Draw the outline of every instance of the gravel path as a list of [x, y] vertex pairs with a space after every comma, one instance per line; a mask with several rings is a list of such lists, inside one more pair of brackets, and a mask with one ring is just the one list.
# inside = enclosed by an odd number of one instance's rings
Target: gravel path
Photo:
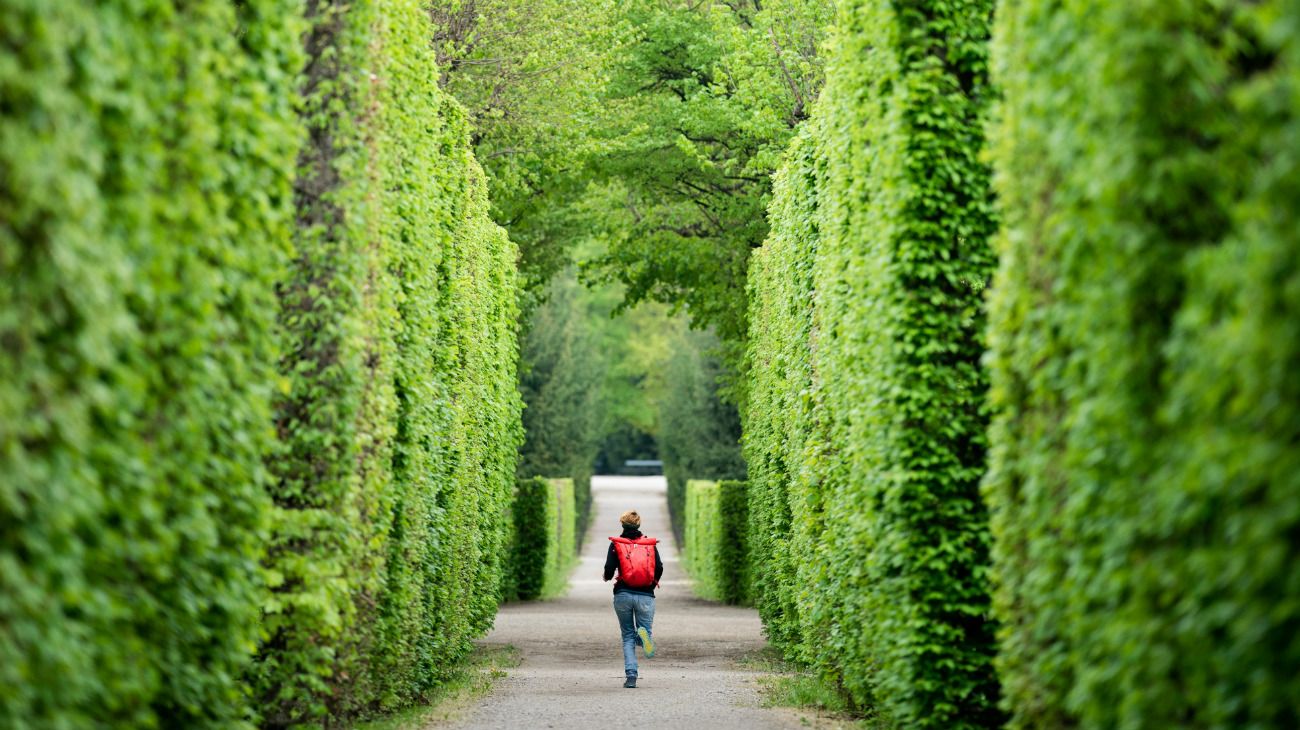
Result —
[[[485, 644], [512, 645], [519, 648], [522, 664], [496, 683], [490, 694], [449, 726], [459, 728], [502, 728], [513, 727], [581, 729], [590, 728], [709, 728], [800, 728], [799, 714], [791, 710], [762, 708], [754, 672], [735, 667], [735, 661], [764, 646], [759, 618], [753, 609], [724, 606], [695, 598], [681, 566], [668, 523], [663, 477], [596, 477], [593, 482], [595, 516], [567, 595], [550, 601], [504, 605]], [[611, 585], [600, 580], [609, 536], [618, 532], [618, 515], [628, 508], [641, 512], [644, 532], [659, 539], [665, 570], [657, 599], [655, 624], [656, 658], [645, 660], [638, 650], [640, 679], [636, 690], [622, 689], [623, 671], [617, 621], [612, 610]]]

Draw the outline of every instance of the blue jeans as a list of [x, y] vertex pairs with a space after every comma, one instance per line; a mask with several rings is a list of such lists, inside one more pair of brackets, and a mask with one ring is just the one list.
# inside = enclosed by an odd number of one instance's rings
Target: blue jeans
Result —
[[637, 676], [637, 661], [635, 651], [637, 640], [637, 627], [643, 627], [651, 637], [655, 606], [654, 596], [627, 592], [621, 592], [614, 595], [613, 601], [614, 609], [620, 625], [626, 676]]

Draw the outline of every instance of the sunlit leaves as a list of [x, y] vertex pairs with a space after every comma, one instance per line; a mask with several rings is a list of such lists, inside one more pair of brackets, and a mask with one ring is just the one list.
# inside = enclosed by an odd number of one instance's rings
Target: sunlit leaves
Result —
[[981, 295], [992, 264], [989, 172], [979, 158], [987, 90], [985, 56], [991, 1], [886, 3], [866, 0], [841, 3], [822, 98], [805, 135], [791, 146], [770, 212], [773, 231], [752, 265], [745, 446], [751, 472], [751, 543], [756, 562], [771, 568], [754, 574], [756, 600], [773, 639], [791, 658], [811, 664], [842, 687], [853, 702], [907, 727], [995, 727], [1001, 722], [992, 667], [993, 637], [987, 611], [987, 519], [979, 493], [985, 438]]

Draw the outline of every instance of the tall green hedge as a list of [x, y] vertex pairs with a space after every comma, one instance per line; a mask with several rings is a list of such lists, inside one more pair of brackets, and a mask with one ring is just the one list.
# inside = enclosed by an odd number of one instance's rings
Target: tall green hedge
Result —
[[774, 251], [755, 264], [752, 277], [750, 368], [755, 390], [748, 398], [746, 445], [753, 483], [752, 526], [759, 563], [774, 555], [772, 573], [757, 580], [759, 603], [777, 641], [795, 659], [812, 660], [856, 702], [905, 727], [990, 727], [999, 725], [987, 580], [988, 520], [979, 492], [985, 452], [984, 377], [981, 370], [982, 291], [994, 261], [986, 242], [993, 228], [987, 166], [980, 161], [991, 0], [845, 0], [840, 5], [825, 89], [807, 138], [795, 143], [772, 208]]
[[515, 247], [488, 217], [484, 176], [472, 157], [465, 114], [437, 88], [429, 17], [422, 2], [100, 2], [55, 2], [3, 3], [0, 22], [0, 263], [6, 284], [0, 296], [0, 440], [0, 724], [9, 727], [222, 727], [324, 724], [412, 702], [437, 683], [491, 623], [498, 597], [508, 502], [520, 432], [516, 374]]
[[437, 90], [429, 19], [418, 1], [312, 4], [305, 91], [310, 142], [302, 153], [296, 191], [299, 225], [292, 273], [279, 289], [286, 337], [282, 369], [290, 378], [277, 415], [285, 451], [271, 462], [278, 475], [276, 538], [269, 563], [273, 588], [255, 680], [269, 725], [292, 724], [323, 715], [341, 716], [408, 704], [434, 685], [490, 624], [497, 601], [508, 498], [520, 434], [516, 387], [514, 248], [487, 216], [485, 181], [470, 152], [467, 123], [457, 104]]
[[519, 480], [513, 499], [511, 539], [509, 550], [509, 565], [503, 579], [503, 594], [507, 600], [532, 600], [556, 596], [565, 590], [569, 574], [577, 559], [577, 514], [573, 480], [535, 477]]
[[[770, 641], [791, 659], [804, 664], [816, 664], [818, 648], [824, 646], [829, 608], [835, 599], [827, 578], [827, 557], [821, 554], [826, 492], [821, 488], [832, 472], [834, 452], [826, 428], [825, 397], [814, 361], [818, 332], [814, 302], [814, 270], [820, 238], [820, 205], [827, 181], [824, 146], [813, 128], [821, 122], [818, 116], [795, 137], [774, 180], [774, 193], [769, 215], [773, 228], [763, 247], [754, 252], [749, 273], [750, 343], [747, 355], [747, 406], [743, 443], [749, 470], [749, 562], [753, 566], [751, 592]], [[829, 656], [822, 669], [829, 672], [835, 663]]]
[[0, 726], [12, 728], [89, 727], [240, 727], [249, 709], [239, 681], [257, 638], [261, 580], [257, 563], [268, 531], [265, 455], [272, 445], [271, 401], [278, 382], [275, 372], [275, 277], [288, 251], [292, 217], [291, 181], [300, 132], [294, 120], [294, 77], [302, 61], [294, 3], [275, 0], [185, 2], [39, 0], [0, 3], [0, 321]]
[[686, 491], [686, 531], [684, 563], [692, 578], [695, 591], [703, 598], [735, 604], [745, 603], [748, 597], [748, 579], [750, 572], [746, 547], [748, 516], [746, 484], [741, 481], [720, 481], [689, 480]]
[[379, 88], [360, 76], [375, 13], [363, 3], [352, 10], [325, 2], [310, 6], [304, 93], [308, 143], [302, 151], [295, 189], [297, 224], [293, 261], [278, 289], [281, 307], [283, 394], [277, 405], [276, 424], [282, 448], [269, 462], [278, 479], [272, 493], [276, 504], [274, 537], [267, 557], [270, 597], [265, 609], [264, 636], [254, 677], [257, 701], [269, 726], [284, 726], [332, 713], [355, 711], [357, 696], [373, 694], [373, 687], [335, 687], [343, 676], [369, 686], [373, 681], [361, 643], [373, 641], [366, 631], [376, 623], [372, 605], [357, 607], [357, 594], [378, 595], [382, 573], [375, 570], [392, 512], [395, 344], [390, 335], [398, 322], [391, 279], [384, 275], [390, 243], [381, 237], [382, 201], [374, 195], [373, 148], [366, 145], [368, 131], [349, 109], [379, 106]]
[[997, 241], [1001, 260], [991, 295], [990, 336], [995, 417], [987, 495], [994, 517], [997, 612], [1003, 624], [999, 664], [1014, 728], [1279, 728], [1300, 726], [1300, 448], [1300, 219], [1300, 5], [1280, 0], [1251, 3], [1174, 2], [1061, 3], [1020, 0], [1000, 4], [994, 69], [1005, 98], [997, 110], [992, 145], [1004, 231]]

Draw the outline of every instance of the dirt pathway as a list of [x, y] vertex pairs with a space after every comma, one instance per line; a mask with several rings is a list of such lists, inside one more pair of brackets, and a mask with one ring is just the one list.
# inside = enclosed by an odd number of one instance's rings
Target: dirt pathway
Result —
[[[569, 730], [620, 728], [708, 728], [799, 728], [799, 715], [790, 710], [762, 708], [754, 673], [735, 666], [734, 661], [764, 646], [759, 618], [752, 609], [724, 606], [701, 600], [693, 596], [668, 525], [663, 477], [596, 477], [593, 483], [595, 516], [567, 596], [551, 601], [505, 605], [486, 644], [515, 645], [523, 663], [498, 682], [487, 697], [449, 726], [459, 728], [562, 728]], [[642, 513], [645, 533], [659, 538], [665, 571], [657, 599], [654, 629], [658, 652], [653, 660], [640, 659], [640, 681], [636, 690], [622, 689], [623, 671], [617, 621], [612, 610], [611, 585], [600, 580], [609, 534], [617, 534], [619, 513], [631, 507]]]

